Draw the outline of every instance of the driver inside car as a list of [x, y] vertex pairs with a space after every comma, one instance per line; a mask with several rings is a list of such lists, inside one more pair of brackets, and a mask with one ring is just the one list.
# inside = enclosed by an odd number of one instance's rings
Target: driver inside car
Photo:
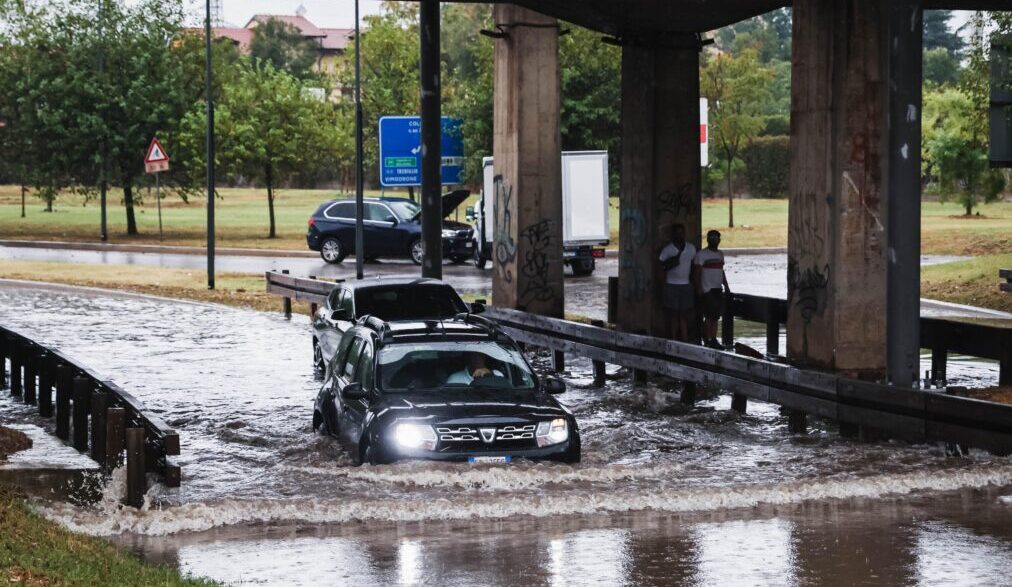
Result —
[[484, 353], [472, 352], [467, 355], [467, 363], [464, 368], [451, 374], [446, 381], [447, 384], [456, 384], [469, 385], [476, 379], [493, 375], [502, 377], [502, 374], [497, 371], [494, 372], [487, 367]]

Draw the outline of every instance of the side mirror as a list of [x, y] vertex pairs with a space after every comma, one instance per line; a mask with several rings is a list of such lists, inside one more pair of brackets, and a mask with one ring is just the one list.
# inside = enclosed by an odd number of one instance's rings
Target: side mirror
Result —
[[346, 385], [341, 391], [342, 397], [347, 400], [357, 400], [367, 398], [367, 393], [363, 388], [361, 383], [356, 382]]
[[475, 210], [473, 206], [468, 206], [466, 209], [465, 216], [467, 220], [472, 221], [475, 219]]
[[566, 391], [566, 384], [562, 380], [551, 378], [549, 378], [544, 380], [543, 388], [546, 393], [554, 395], [561, 394]]
[[480, 299], [470, 304], [472, 314], [479, 314], [484, 313], [485, 309], [486, 309], [485, 300]]
[[397, 225], [399, 223], [398, 222], [397, 218], [392, 215], [389, 215], [384, 221], [389, 222], [393, 224], [393, 225]]
[[350, 316], [348, 316], [348, 311], [345, 309], [339, 309], [333, 311], [330, 316], [331, 321], [346, 320], [351, 320]]

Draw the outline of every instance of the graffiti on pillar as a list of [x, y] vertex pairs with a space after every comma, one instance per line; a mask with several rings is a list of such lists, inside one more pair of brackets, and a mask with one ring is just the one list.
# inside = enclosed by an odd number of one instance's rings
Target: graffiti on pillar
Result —
[[797, 309], [803, 324], [803, 339], [802, 350], [804, 354], [808, 354], [808, 331], [813, 319], [824, 312], [827, 305], [827, 292], [830, 280], [830, 266], [826, 261], [826, 243], [824, 233], [818, 219], [817, 199], [812, 195], [799, 205], [799, 221], [790, 223], [789, 238], [788, 273], [788, 305]]
[[549, 273], [549, 254], [552, 243], [552, 234], [553, 220], [545, 219], [526, 227], [520, 231], [520, 240], [524, 247], [519, 272], [524, 278], [523, 288], [518, 297], [521, 304], [526, 306], [532, 302], [547, 302], [555, 299], [558, 293], [551, 283]]
[[639, 261], [639, 254], [647, 241], [647, 226], [642, 210], [623, 205], [620, 212], [620, 278], [619, 285], [623, 300], [635, 302], [643, 300], [648, 293], [648, 268], [644, 268]]
[[657, 197], [658, 209], [661, 214], [669, 214], [675, 219], [682, 220], [694, 212], [696, 201], [692, 183], [686, 183], [673, 190], [666, 190], [661, 192]]
[[493, 208], [495, 242], [494, 247], [495, 266], [502, 274], [505, 283], [513, 283], [513, 265], [516, 259], [517, 251], [517, 246], [512, 236], [510, 228], [514, 211], [512, 186], [507, 185], [504, 181], [502, 175], [495, 175], [494, 180], [495, 201]]

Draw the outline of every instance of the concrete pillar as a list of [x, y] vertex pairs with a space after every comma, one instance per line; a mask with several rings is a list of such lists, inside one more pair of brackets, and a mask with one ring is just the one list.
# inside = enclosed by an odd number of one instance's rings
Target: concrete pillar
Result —
[[837, 370], [858, 377], [881, 378], [886, 367], [886, 217], [888, 122], [888, 86], [887, 3], [883, 0], [795, 0], [793, 7], [792, 118], [788, 272], [788, 357], [798, 362]]
[[506, 33], [494, 43], [494, 121], [495, 225], [493, 249], [493, 305], [516, 308], [548, 316], [562, 317], [564, 312], [561, 171], [559, 32], [557, 20], [512, 4], [496, 4], [493, 13], [495, 23]]
[[661, 305], [661, 287], [665, 276], [656, 256], [669, 238], [668, 228], [675, 223], [685, 224], [687, 240], [699, 247], [701, 228], [701, 182], [699, 138], [699, 48], [695, 38], [666, 36], [653, 39], [627, 39], [622, 51], [622, 157], [621, 161], [619, 290], [617, 319], [620, 330], [663, 336], [668, 335], [669, 326]]

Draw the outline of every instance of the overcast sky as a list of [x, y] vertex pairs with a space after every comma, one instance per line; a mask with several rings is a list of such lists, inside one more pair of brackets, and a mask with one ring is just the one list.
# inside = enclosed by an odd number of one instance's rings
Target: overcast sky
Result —
[[[261, 13], [278, 14], [294, 14], [300, 5], [306, 9], [306, 17], [317, 26], [343, 28], [351, 28], [354, 24], [354, 0], [222, 0], [223, 16], [227, 24], [241, 27], [255, 14]], [[186, 0], [194, 27], [202, 24], [205, 3], [201, 0]], [[381, 0], [360, 0], [361, 15], [377, 14], [380, 9]], [[954, 17], [950, 23], [951, 28], [957, 28], [968, 20], [970, 11], [954, 11]]]

